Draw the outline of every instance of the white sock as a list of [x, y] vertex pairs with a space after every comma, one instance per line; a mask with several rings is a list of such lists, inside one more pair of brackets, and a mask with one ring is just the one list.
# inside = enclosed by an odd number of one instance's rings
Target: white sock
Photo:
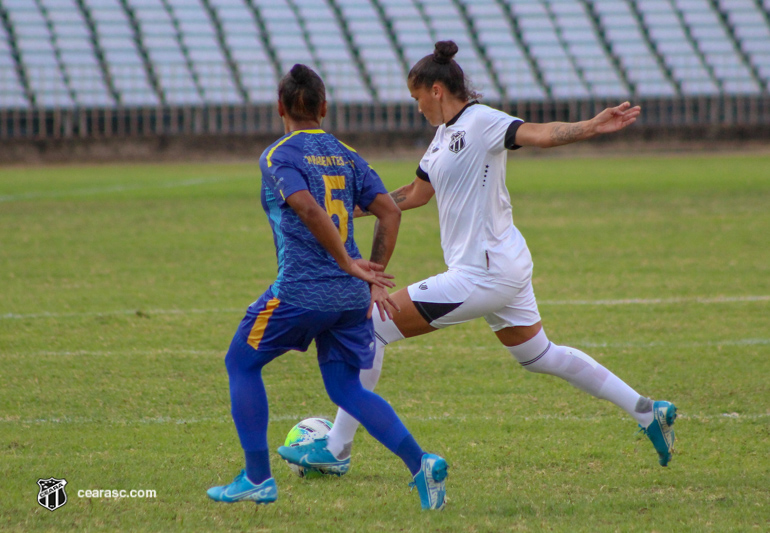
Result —
[[[404, 338], [392, 320], [387, 319], [384, 323], [379, 316], [379, 312], [375, 309], [373, 313], [375, 329], [376, 345], [375, 358], [371, 369], [360, 370], [360, 379], [363, 386], [366, 390], [373, 391], [377, 384], [380, 376], [384, 357], [385, 346], [390, 343], [395, 342]], [[359, 425], [358, 421], [339, 407], [333, 426], [328, 435], [327, 448], [339, 461], [349, 457], [354, 437]]]
[[564, 379], [574, 386], [598, 398], [608, 400], [624, 410], [636, 420], [645, 429], [653, 420], [652, 401], [640, 395], [624, 382], [588, 355], [578, 349], [552, 344], [542, 329], [535, 337], [520, 345], [508, 347], [509, 351], [524, 368], [533, 372], [554, 375]]

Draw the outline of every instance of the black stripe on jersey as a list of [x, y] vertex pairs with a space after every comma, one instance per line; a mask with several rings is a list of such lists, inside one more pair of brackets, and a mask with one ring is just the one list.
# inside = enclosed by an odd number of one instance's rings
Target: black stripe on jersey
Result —
[[508, 128], [505, 135], [504, 144], [505, 148], [509, 150], [516, 150], [522, 147], [519, 145], [515, 144], [516, 133], [518, 129], [524, 122], [519, 120], [516, 120], [511, 123]]
[[424, 319], [429, 323], [446, 315], [461, 305], [463, 303], [439, 303], [414, 301], [415, 306]]
[[424, 181], [429, 182], [430, 184], [430, 179], [428, 173], [426, 172], [418, 165], [416, 173], [416, 176]]

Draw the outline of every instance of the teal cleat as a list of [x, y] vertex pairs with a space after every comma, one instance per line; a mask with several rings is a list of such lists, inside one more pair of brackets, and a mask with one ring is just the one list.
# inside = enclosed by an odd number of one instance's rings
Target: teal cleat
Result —
[[659, 464], [664, 467], [667, 466], [672, 456], [672, 451], [675, 440], [675, 434], [672, 428], [677, 416], [677, 408], [673, 403], [666, 401], [655, 401], [653, 405], [653, 411], [654, 419], [647, 428], [641, 428], [641, 431], [649, 438], [653, 445], [659, 456]]
[[245, 470], [242, 471], [230, 485], [211, 487], [207, 492], [208, 496], [213, 500], [227, 503], [232, 503], [242, 501], [252, 501], [257, 504], [268, 504], [276, 501], [278, 494], [277, 487], [275, 481], [272, 477], [267, 479], [261, 485], [256, 485], [247, 478]]
[[278, 448], [277, 452], [283, 459], [289, 463], [312, 471], [314, 469], [326, 474], [332, 475], [341, 476], [348, 472], [350, 464], [350, 457], [343, 460], [338, 460], [327, 448], [327, 437], [323, 437], [308, 444], [293, 446], [282, 446]]
[[422, 457], [420, 470], [414, 477], [414, 481], [408, 485], [413, 488], [417, 487], [421, 502], [422, 509], [427, 510], [440, 510], [444, 508], [446, 491], [445, 486], [445, 480], [447, 476], [448, 465], [445, 459], [437, 455], [431, 454], [426, 454]]

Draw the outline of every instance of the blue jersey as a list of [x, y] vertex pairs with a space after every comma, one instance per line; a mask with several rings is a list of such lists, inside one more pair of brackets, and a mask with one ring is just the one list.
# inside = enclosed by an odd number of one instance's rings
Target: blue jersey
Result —
[[303, 308], [322, 311], [342, 311], [368, 307], [371, 294], [366, 283], [345, 273], [317, 240], [286, 201], [291, 194], [306, 189], [321, 207], [325, 209], [338, 229], [348, 254], [355, 259], [362, 258], [353, 237], [353, 212], [356, 205], [365, 210], [376, 196], [388, 193], [379, 177], [360, 156], [333, 136], [319, 129], [294, 131], [281, 138], [265, 150], [260, 159], [262, 178], [261, 200], [273, 232], [278, 264], [278, 276], [270, 290], [278, 300]]

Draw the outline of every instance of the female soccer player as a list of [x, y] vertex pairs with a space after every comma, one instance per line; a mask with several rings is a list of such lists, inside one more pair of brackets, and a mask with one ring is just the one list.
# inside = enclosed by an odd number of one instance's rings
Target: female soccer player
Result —
[[[387, 320], [375, 316], [376, 354], [373, 368], [360, 373], [363, 385], [373, 390], [379, 378], [385, 345], [483, 316], [506, 349], [526, 370], [557, 376], [594, 396], [611, 401], [632, 416], [651, 440], [663, 467], [669, 462], [674, 441], [673, 425], [677, 409], [671, 402], [646, 399], [580, 349], [553, 344], [543, 329], [531, 282], [533, 263], [525, 240], [512, 222], [510, 196], [505, 184], [507, 152], [525, 146], [554, 147], [621, 130], [634, 122], [641, 111], [627, 102], [601, 112], [591, 120], [574, 123], [529, 123], [478, 103], [454, 57], [459, 49], [453, 41], [436, 42], [434, 53], [418, 61], [408, 74], [408, 89], [429, 123], [439, 128], [418, 167], [416, 180], [390, 194], [402, 210], [425, 205], [435, 193], [438, 205], [441, 239], [447, 271], [399, 290], [391, 296], [401, 311], [388, 310]], [[348, 460], [357, 423], [341, 408], [328, 438], [327, 448], [336, 458]]]
[[[372, 305], [393, 305], [385, 287], [394, 285], [383, 271], [394, 249], [401, 214], [376, 174], [356, 152], [319, 128], [327, 110], [324, 84], [317, 74], [304, 65], [295, 65], [278, 85], [278, 111], [284, 122], [286, 135], [267, 148], [261, 156], [262, 185], [261, 200], [273, 232], [279, 267], [277, 279], [249, 308], [232, 341], [225, 360], [229, 376], [232, 414], [245, 456], [245, 468], [230, 485], [209, 488], [208, 497], [221, 502], [252, 501], [261, 505], [277, 500], [277, 486], [271, 475], [267, 442], [268, 406], [261, 370], [267, 363], [289, 350], [306, 351], [311, 341], [315, 340], [322, 377], [330, 399], [362, 424], [371, 434], [404, 461], [415, 479], [423, 509], [440, 509], [444, 503], [447, 463], [441, 456], [425, 454], [386, 401], [361, 386], [359, 371], [372, 367], [375, 343], [371, 315]], [[362, 259], [353, 237], [352, 213], [355, 207], [368, 210], [378, 218], [370, 262]], [[319, 442], [305, 457], [339, 475], [347, 471], [347, 464], [332, 457]]]

